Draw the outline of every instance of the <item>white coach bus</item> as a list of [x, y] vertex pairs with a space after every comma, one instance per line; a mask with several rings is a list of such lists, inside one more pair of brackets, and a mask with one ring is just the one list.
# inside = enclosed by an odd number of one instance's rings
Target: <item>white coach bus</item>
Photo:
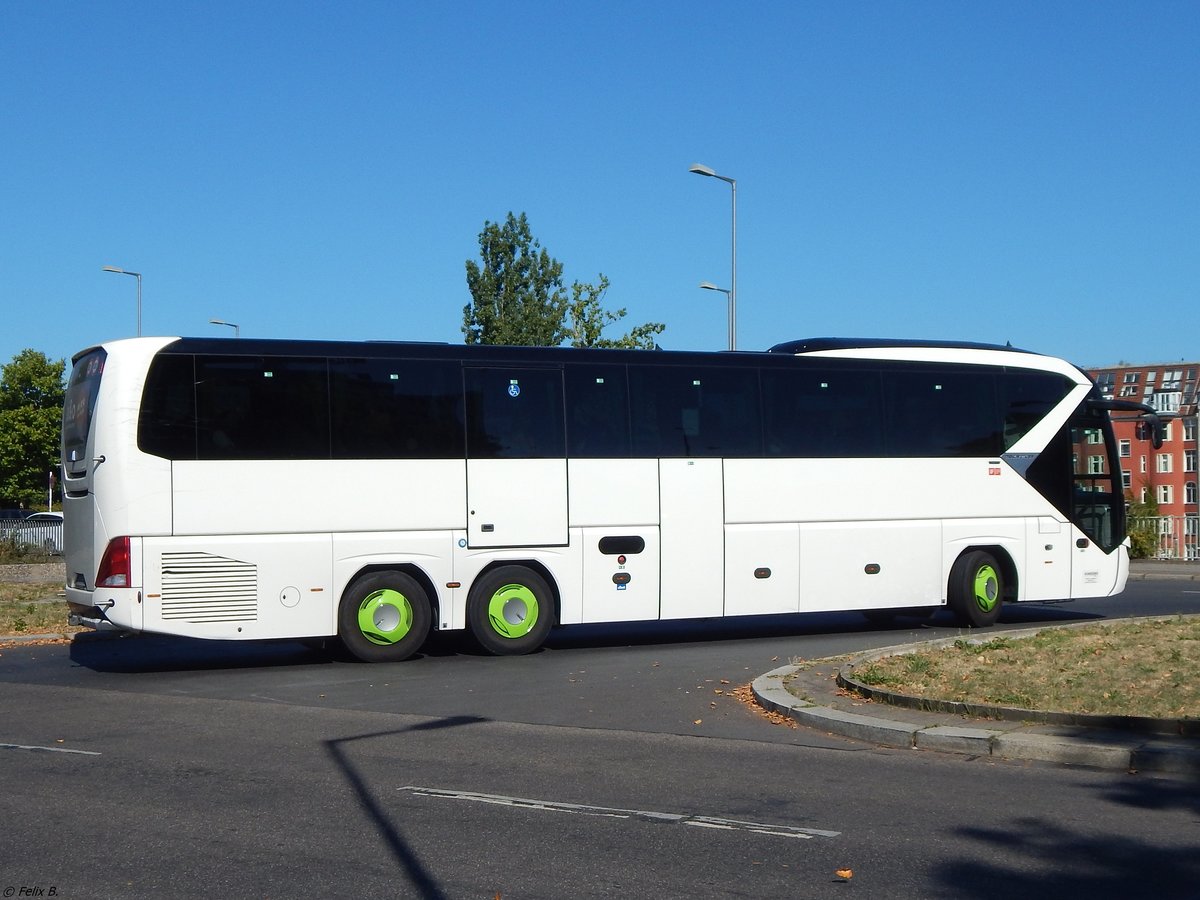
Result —
[[486, 650], [506, 654], [534, 651], [556, 625], [857, 609], [873, 616], [948, 606], [968, 626], [994, 623], [1003, 603], [1113, 595], [1123, 589], [1129, 569], [1120, 474], [1108, 411], [1134, 405], [1102, 398], [1085, 373], [1061, 360], [991, 345], [821, 339], [780, 344], [767, 352], [701, 353], [163, 337], [118, 340], [75, 355], [63, 422], [66, 589], [74, 620], [88, 625], [213, 639], [338, 638], [366, 661], [399, 661], [418, 651], [431, 629], [468, 629]]

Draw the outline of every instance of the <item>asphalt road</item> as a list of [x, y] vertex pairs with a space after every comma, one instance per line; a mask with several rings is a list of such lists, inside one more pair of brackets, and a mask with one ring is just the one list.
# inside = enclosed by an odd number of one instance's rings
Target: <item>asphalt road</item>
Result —
[[[541, 654], [505, 660], [478, 655], [454, 640], [442, 640], [431, 654], [402, 664], [375, 667], [336, 660], [296, 644], [217, 644], [150, 638], [3, 649], [0, 658], [0, 896], [117, 897], [322, 897], [370, 894], [423, 897], [844, 897], [1041, 897], [1083, 891], [1094, 897], [1192, 897], [1200, 880], [1200, 787], [1194, 781], [1001, 762], [874, 746], [773, 724], [729, 696], [729, 690], [795, 657], [813, 658], [956, 632], [949, 622], [880, 631], [852, 615], [563, 630]], [[1192, 582], [1134, 582], [1122, 598], [1014, 610], [1006, 625], [1200, 610]]]

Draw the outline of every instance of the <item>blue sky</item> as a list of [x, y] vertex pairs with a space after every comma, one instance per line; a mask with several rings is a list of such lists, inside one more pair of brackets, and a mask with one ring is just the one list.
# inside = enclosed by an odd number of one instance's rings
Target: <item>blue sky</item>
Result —
[[696, 161], [737, 179], [739, 349], [808, 336], [874, 336], [1003, 341], [1088, 364], [1200, 359], [1200, 4], [1192, 2], [632, 3], [7, 2], [0, 18], [0, 363], [29, 346], [56, 358], [136, 330], [135, 280], [100, 271], [107, 264], [144, 273], [143, 334], [231, 335], [209, 319], [237, 321], [244, 337], [461, 341], [466, 259], [476, 257], [482, 223], [524, 211], [540, 243], [564, 264], [566, 281], [611, 278], [607, 306], [628, 308], [628, 322], [664, 321], [667, 349], [722, 349], [726, 344], [725, 297], [696, 285], [730, 280], [729, 185], [687, 172]]

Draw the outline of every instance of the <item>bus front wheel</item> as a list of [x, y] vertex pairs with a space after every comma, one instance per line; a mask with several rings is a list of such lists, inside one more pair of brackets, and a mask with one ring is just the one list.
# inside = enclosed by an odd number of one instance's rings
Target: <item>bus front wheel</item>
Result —
[[554, 624], [554, 595], [547, 582], [537, 573], [523, 566], [511, 565], [497, 568], [483, 575], [472, 588], [467, 606], [468, 625], [474, 638], [486, 651], [498, 655], [516, 655], [530, 653], [542, 645]]
[[372, 572], [359, 578], [346, 591], [339, 608], [338, 635], [347, 650], [363, 662], [399, 662], [412, 656], [424, 642], [431, 627], [432, 611], [428, 595], [416, 579], [404, 572]]
[[1004, 588], [1002, 570], [993, 556], [986, 551], [976, 550], [960, 555], [952, 568], [949, 579], [948, 605], [962, 623], [969, 627], [985, 627], [993, 625], [999, 618]]

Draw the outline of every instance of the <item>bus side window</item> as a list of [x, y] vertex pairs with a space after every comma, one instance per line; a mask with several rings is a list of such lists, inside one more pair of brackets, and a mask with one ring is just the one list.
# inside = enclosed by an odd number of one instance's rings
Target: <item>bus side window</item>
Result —
[[1019, 440], [1068, 394], [1073, 384], [1063, 376], [1053, 373], [1008, 369], [1000, 377], [1000, 403], [1004, 418], [1004, 449], [1008, 449]]
[[756, 457], [762, 455], [762, 431], [757, 370], [752, 368], [669, 366], [652, 365], [630, 369], [630, 404], [634, 455], [654, 457]]
[[585, 365], [573, 364], [566, 366], [564, 372], [568, 455], [573, 457], [610, 458], [627, 458], [630, 452], [629, 408], [626, 367], [616, 365]]
[[329, 459], [330, 450], [327, 361], [321, 358], [199, 356], [196, 361], [197, 448], [200, 459]]
[[825, 368], [802, 365], [792, 369], [764, 369], [762, 373], [764, 430], [768, 456], [809, 458], [832, 457], [864, 457], [878, 455], [882, 449], [882, 438], [880, 373], [875, 369]]
[[194, 356], [162, 354], [154, 360], [148, 373], [142, 399], [138, 428], [138, 446], [143, 452], [173, 460], [195, 460], [197, 455], [196, 433]]
[[432, 458], [459, 458], [464, 453], [464, 433], [461, 413], [462, 397], [461, 369], [456, 361], [378, 359], [331, 359], [330, 364], [330, 406], [332, 457], [338, 459]]

